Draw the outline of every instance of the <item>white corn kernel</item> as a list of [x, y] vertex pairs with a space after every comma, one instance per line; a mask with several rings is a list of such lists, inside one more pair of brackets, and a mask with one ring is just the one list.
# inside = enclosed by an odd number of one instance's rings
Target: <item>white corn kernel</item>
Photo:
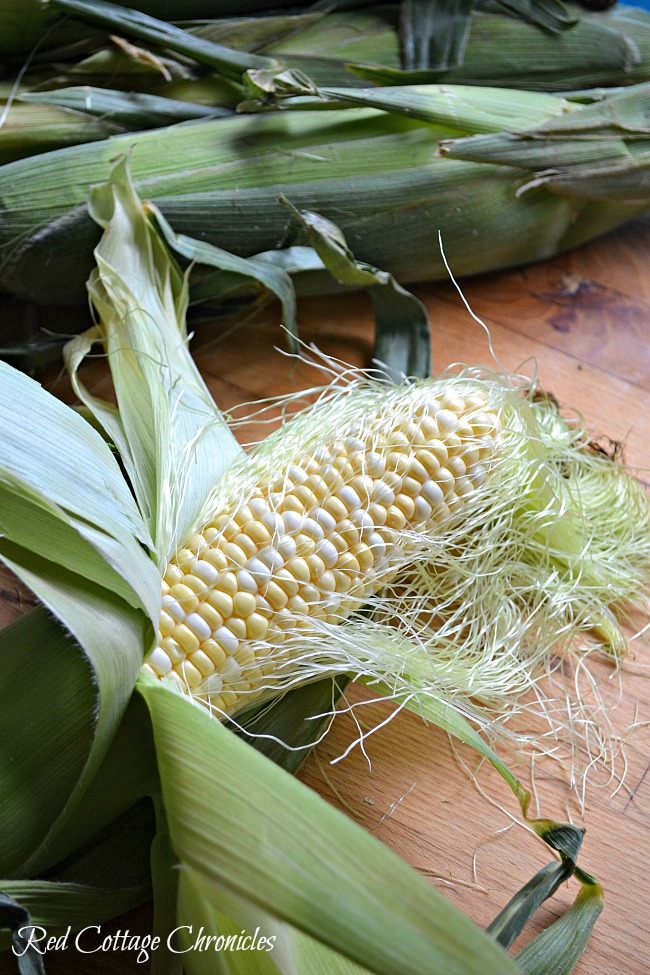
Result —
[[223, 649], [227, 655], [235, 652], [239, 644], [239, 640], [236, 638], [231, 629], [224, 625], [218, 629], [213, 634], [213, 638]]
[[259, 589], [258, 584], [253, 575], [247, 568], [241, 568], [236, 573], [237, 587], [238, 591], [241, 591], [254, 594]]
[[185, 623], [201, 641], [210, 638], [212, 631], [204, 617], [195, 612], [187, 615], [185, 619]]
[[251, 575], [257, 584], [260, 585], [270, 581], [273, 573], [271, 567], [267, 564], [263, 562], [258, 558], [251, 558], [247, 564], [246, 569]]
[[162, 648], [158, 645], [147, 658], [147, 662], [152, 669], [159, 675], [164, 675], [168, 673], [172, 670], [172, 661]]

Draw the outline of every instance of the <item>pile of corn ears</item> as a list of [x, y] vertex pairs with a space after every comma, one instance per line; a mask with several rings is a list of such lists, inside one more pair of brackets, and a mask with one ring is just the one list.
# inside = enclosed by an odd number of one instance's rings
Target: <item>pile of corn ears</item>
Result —
[[198, 316], [209, 306], [242, 316], [276, 289], [272, 284], [282, 274], [300, 294], [365, 286], [321, 265], [309, 234], [287, 203], [337, 223], [361, 262], [406, 282], [446, 277], [436, 234], [441, 230], [446, 254], [457, 276], [548, 258], [614, 228], [647, 208], [650, 23], [647, 13], [622, 6], [594, 14], [561, 3], [468, 7], [450, 20], [440, 5], [430, 3], [317, 5], [268, 16], [258, 4], [137, 4], [133, 11], [99, 0], [20, 0], [3, 4], [0, 14], [0, 47], [6, 55], [0, 137], [0, 292], [5, 292], [3, 352], [45, 354], [62, 343], [36, 334], [40, 323], [52, 332], [55, 313], [36, 310], [64, 305], [59, 328], [68, 334], [87, 326], [85, 288], [99, 234], [86, 206], [90, 186], [108, 179], [113, 158], [128, 151], [137, 192], [154, 201], [176, 231], [261, 262], [244, 274], [193, 275], [190, 300]]

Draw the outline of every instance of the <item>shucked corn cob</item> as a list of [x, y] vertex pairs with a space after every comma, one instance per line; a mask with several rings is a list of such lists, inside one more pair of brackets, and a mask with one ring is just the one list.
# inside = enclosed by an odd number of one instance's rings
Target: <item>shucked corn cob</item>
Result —
[[[400, 399], [388, 398], [371, 417], [345, 428], [302, 458], [294, 455], [273, 478], [242, 486], [236, 501], [219, 510], [168, 566], [163, 578], [163, 605], [158, 642], [145, 667], [158, 677], [167, 676], [218, 712], [235, 712], [272, 683], [275, 660], [294, 634], [306, 636], [314, 621], [341, 622], [383, 586], [406, 556], [413, 533], [433, 535], [485, 480], [500, 421], [482, 387], [456, 383], [437, 385], [429, 382], [402, 393]], [[236, 482], [229, 490], [239, 493]]]

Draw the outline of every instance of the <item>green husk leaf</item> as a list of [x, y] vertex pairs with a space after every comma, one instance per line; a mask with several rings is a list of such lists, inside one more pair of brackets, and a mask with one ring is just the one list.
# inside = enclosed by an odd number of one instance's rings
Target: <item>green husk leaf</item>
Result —
[[292, 351], [298, 351], [298, 332], [296, 320], [295, 292], [289, 275], [281, 268], [255, 258], [241, 258], [213, 245], [180, 234], [176, 234], [157, 208], [150, 207], [150, 211], [168, 246], [189, 260], [217, 268], [231, 275], [254, 279], [274, 294], [280, 301], [282, 307], [283, 323], [289, 334]]
[[69, 925], [74, 930], [90, 925], [98, 925], [145, 902], [150, 889], [145, 885], [113, 889], [86, 884], [35, 879], [31, 880], [0, 880], [1, 891], [14, 898], [22, 906], [26, 908], [31, 916], [31, 923], [45, 928], [48, 936], [64, 935]]
[[185, 28], [195, 36], [239, 50], [260, 52], [279, 44], [286, 40], [296, 39], [302, 32], [322, 21], [327, 16], [325, 11], [315, 12], [297, 13], [275, 15], [271, 14], [255, 17], [234, 17], [223, 20], [212, 19], [203, 23], [196, 24], [188, 23]]
[[[191, 704], [159, 682], [143, 678], [138, 685], [151, 713], [171, 842], [181, 862], [203, 876], [208, 883], [253, 903], [376, 972], [400, 975], [405, 971], [443, 970], [448, 975], [490, 974], [503, 975], [517, 969], [502, 951], [411, 869], [367, 833], [333, 809], [305, 787], [234, 736], [203, 709]], [[256, 791], [240, 789], [243, 779]]]
[[[151, 876], [153, 891], [153, 916], [152, 935], [160, 937], [160, 944], [157, 950], [153, 953], [151, 963], [151, 975], [183, 975], [184, 958], [169, 948], [168, 941], [169, 934], [178, 925], [179, 910], [178, 905], [180, 872], [176, 855], [171, 847], [166, 825], [161, 825], [152, 843], [151, 850]], [[162, 805], [158, 802], [158, 819], [164, 819]], [[195, 924], [198, 917], [192, 915], [192, 919]]]
[[[0, 877], [22, 872], [22, 865], [43, 840], [51, 825], [61, 814], [82, 771], [92, 744], [97, 696], [89, 663], [75, 643], [42, 606], [19, 618], [0, 631], [0, 735], [6, 744], [0, 755], [0, 794], [3, 798], [3, 828], [0, 834]], [[25, 687], [29, 694], [29, 721], [25, 721]]]
[[147, 796], [154, 796], [160, 791], [155, 755], [148, 713], [139, 696], [135, 695], [130, 699], [124, 715], [90, 784], [66, 818], [65, 827], [50, 837], [47, 850], [48, 864], [58, 864], [75, 853], [80, 847], [92, 844], [94, 837]]
[[[100, 435], [83, 419], [29, 378], [0, 361], [0, 411], [6, 420], [0, 447], [0, 487], [4, 500], [0, 526], [7, 539], [39, 549], [39, 541], [34, 532], [40, 526], [48, 531], [40, 543], [40, 552], [47, 558], [74, 570], [73, 558], [62, 544], [56, 554], [51, 533], [57, 528], [72, 548], [74, 532], [81, 536], [77, 548], [87, 556], [77, 565], [92, 578], [111, 589], [115, 586], [132, 605], [145, 607], [154, 616], [159, 595], [155, 570], [139, 543], [150, 546], [151, 540], [114, 457]], [[89, 546], [96, 550], [98, 558], [88, 552]], [[27, 509], [32, 511], [31, 519], [24, 516]], [[117, 575], [124, 580], [119, 587], [116, 581]]]
[[622, 205], [638, 202], [643, 199], [650, 185], [650, 151], [636, 152], [626, 159], [589, 163], [567, 167], [560, 167], [542, 172], [521, 186], [517, 192], [521, 195], [544, 188], [563, 197], [568, 197], [577, 201], [588, 198], [606, 203], [613, 203], [617, 201]]
[[[287, 98], [276, 106], [285, 111], [296, 109], [300, 111], [315, 107], [328, 108], [328, 102], [324, 98], [333, 100], [331, 106], [341, 110], [355, 105], [376, 109], [441, 126], [462, 133], [497, 133], [505, 129], [531, 128], [531, 123], [541, 126], [558, 116], [570, 114], [573, 108], [572, 104], [545, 93], [482, 87], [479, 98], [476, 89], [469, 86], [421, 85], [414, 84], [394, 87], [374, 88], [320, 88], [319, 96], [309, 100], [303, 96]], [[266, 111], [271, 107], [266, 101], [260, 107]]]
[[[208, 931], [245, 947], [213, 953], [207, 959], [192, 951], [185, 953], [187, 975], [250, 975], [252, 970], [257, 975], [283, 975], [287, 973], [308, 972], [312, 975], [366, 975], [367, 969], [334, 952], [322, 943], [311, 938], [291, 926], [279, 921], [248, 901], [210, 885], [200, 873], [183, 866], [180, 870], [179, 899], [179, 920], [192, 921], [192, 932], [196, 932], [199, 922]], [[181, 931], [185, 944], [189, 946], [193, 940]]]
[[476, 0], [403, 0], [401, 8], [400, 34], [401, 38], [403, 69], [408, 70], [426, 69], [443, 71], [462, 64], [470, 27], [470, 23]]
[[429, 319], [423, 304], [413, 295], [399, 285], [392, 275], [373, 266], [355, 259], [339, 227], [319, 214], [306, 210], [298, 210], [284, 196], [280, 199], [289, 208], [306, 232], [309, 242], [330, 272], [339, 282], [354, 287], [367, 287], [374, 304], [376, 318], [375, 357], [386, 365], [390, 378], [397, 381], [404, 377], [427, 377], [432, 370]]
[[17, 958], [17, 962], [19, 975], [45, 975], [43, 959], [34, 945], [30, 943], [29, 935], [23, 934], [24, 930], [30, 928], [33, 922], [28, 911], [7, 894], [0, 891], [0, 928], [12, 930], [12, 949]]
[[595, 923], [603, 909], [603, 893], [597, 882], [578, 869], [576, 876], [582, 881], [582, 885], [571, 908], [522, 949], [515, 957], [519, 969], [529, 975], [568, 975], [585, 948]]
[[244, 52], [240, 52], [200, 39], [173, 25], [132, 9], [98, 0], [49, 0], [53, 7], [74, 15], [93, 25], [108, 29], [122, 36], [133, 37], [150, 44], [183, 54], [211, 67], [236, 81], [249, 69], [275, 69], [279, 65], [276, 60]]
[[520, 17], [529, 23], [543, 28], [551, 32], [565, 31], [571, 29], [578, 21], [578, 17], [570, 13], [566, 5], [560, 0], [498, 0], [496, 1], [508, 11]]
[[[177, 233], [206, 240], [243, 257], [286, 245], [289, 216], [278, 200], [282, 191], [298, 209], [309, 209], [338, 224], [360, 260], [391, 273], [401, 284], [446, 275], [434, 230], [442, 229], [447, 258], [457, 276], [547, 257], [616, 225], [644, 208], [645, 203], [606, 205], [565, 199], [541, 189], [516, 198], [517, 181], [507, 168], [435, 158], [439, 140], [459, 131], [371, 109], [356, 109], [343, 112], [289, 112], [244, 116], [149, 131], [16, 162], [0, 168], [2, 287], [15, 293], [70, 303], [81, 299], [97, 231], [86, 211], [85, 198], [89, 184], [107, 180], [115, 155], [131, 146], [131, 168], [136, 189], [155, 203]], [[191, 156], [192, 169], [181, 161]]]
[[50, 91], [32, 91], [19, 94], [19, 101], [30, 104], [53, 105], [88, 116], [97, 116], [104, 120], [108, 118], [113, 123], [115, 131], [122, 129], [144, 129], [202, 118], [227, 117], [233, 114], [232, 110], [220, 106], [213, 107], [144, 93], [120, 91], [90, 86], [74, 86]]
[[[89, 283], [90, 295], [102, 323], [69, 344], [65, 353], [75, 391], [106, 431], [119, 451], [154, 542], [157, 564], [165, 566], [180, 544], [190, 534], [204, 500], [230, 460], [240, 450], [197, 371], [188, 352], [184, 320], [187, 303], [187, 284], [150, 222], [130, 180], [125, 158], [116, 164], [113, 182], [95, 188], [92, 205], [93, 216], [106, 229], [96, 252], [97, 267]], [[78, 367], [95, 342], [103, 340], [110, 362], [119, 408], [90, 395], [79, 380]]]
[[[13, 838], [10, 849], [26, 858], [19, 871], [26, 873], [42, 871], [51, 865], [59, 834], [66, 831], [67, 821], [92, 780], [108, 749], [127, 706], [142, 660], [144, 648], [150, 644], [153, 634], [152, 621], [113, 594], [47, 563], [32, 553], [17, 548], [3, 560], [36, 594], [39, 598], [70, 631], [74, 639], [66, 636], [62, 643], [62, 653], [81, 659], [82, 663], [75, 664], [87, 696], [84, 713], [90, 716], [91, 724], [75, 745], [76, 762], [70, 764], [76, 779], [71, 783], [65, 777], [66, 802], [58, 815], [48, 814], [48, 802], [43, 802], [43, 825], [47, 825], [49, 831], [40, 841], [35, 837], [22, 847]], [[30, 667], [30, 682], [34, 681], [33, 671], [42, 675], [43, 710], [47, 712], [52, 699], [48, 641], [51, 637], [46, 629], [40, 638], [39, 631], [43, 626], [42, 617], [38, 615], [25, 644], [22, 665]], [[16, 692], [16, 713], [12, 712], [13, 728], [20, 727], [24, 705], [24, 695]], [[59, 703], [66, 698], [65, 687], [58, 694]], [[33, 821], [31, 813], [25, 816], [25, 827]], [[37, 775], [41, 775], [44, 761], [40, 758]], [[24, 745], [33, 748], [31, 735]], [[60, 760], [52, 759], [52, 766], [57, 769]]]
[[[380, 22], [374, 25], [375, 33], [359, 57], [352, 49], [347, 60], [347, 69], [358, 77], [376, 84], [394, 85], [443, 82], [453, 84], [485, 85], [560, 92], [595, 86], [625, 85], [648, 79], [648, 50], [650, 19], [646, 11], [636, 11], [630, 20], [629, 9], [621, 5], [606, 13], [588, 13], [578, 8], [572, 7], [568, 21], [563, 22], [565, 7], [553, 5], [550, 18], [542, 12], [545, 29], [532, 28], [519, 17], [498, 15], [495, 10], [475, 10], [462, 64], [445, 72], [426, 70], [402, 70], [398, 62], [397, 45], [389, 43], [395, 27]], [[304, 58], [300, 62], [320, 85], [344, 83], [340, 74], [315, 70]], [[298, 64], [283, 44], [275, 52], [292, 64]], [[507, 56], [495, 58], [495, 51], [507, 52]], [[543, 12], [543, 4], [538, 4], [535, 10]]]
[[558, 167], [587, 166], [606, 160], [623, 160], [629, 163], [629, 150], [623, 139], [613, 138], [586, 141], [553, 139], [543, 142], [536, 135], [529, 138], [506, 132], [441, 141], [439, 149], [440, 155], [452, 159], [460, 159], [482, 163], [513, 166], [519, 169], [534, 167], [539, 170]]
[[493, 935], [504, 948], [508, 948], [517, 938], [525, 925], [542, 903], [553, 894], [564, 881], [568, 879], [573, 870], [573, 865], [569, 860], [561, 862], [553, 861], [545, 866], [519, 890], [487, 928], [487, 932]]

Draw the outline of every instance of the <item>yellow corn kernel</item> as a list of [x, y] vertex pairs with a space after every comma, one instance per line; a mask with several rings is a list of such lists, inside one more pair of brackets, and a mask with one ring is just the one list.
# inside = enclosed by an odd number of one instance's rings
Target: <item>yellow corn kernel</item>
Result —
[[244, 532], [254, 542], [257, 547], [262, 547], [268, 545], [271, 541], [271, 534], [264, 524], [260, 521], [251, 519], [243, 527]]
[[173, 636], [180, 647], [184, 650], [186, 654], [190, 654], [200, 646], [200, 640], [192, 630], [185, 623], [180, 623], [175, 628]]
[[228, 593], [219, 588], [216, 588], [206, 595], [206, 601], [220, 614], [223, 619], [227, 619], [232, 615], [233, 609], [233, 597]]
[[170, 594], [183, 608], [186, 612], [193, 611], [198, 605], [199, 601], [193, 590], [187, 586], [181, 583], [171, 587]]
[[160, 615], [159, 628], [161, 635], [161, 639], [168, 636], [172, 633], [176, 623], [166, 610], [163, 608]]
[[251, 615], [256, 610], [256, 602], [255, 597], [252, 593], [239, 591], [233, 596], [233, 612], [236, 617], [245, 618]]
[[197, 608], [197, 613], [206, 621], [212, 632], [223, 625], [224, 619], [223, 615], [207, 600], [201, 602]]
[[274, 582], [270, 582], [263, 588], [262, 592], [264, 597], [275, 611], [280, 610], [286, 606], [289, 598], [286, 593], [279, 585]]
[[234, 616], [226, 621], [225, 626], [233, 635], [238, 642], [246, 638], [246, 624], [244, 619]]
[[224, 661], [227, 655], [222, 646], [218, 642], [213, 639], [209, 639], [204, 641], [201, 647], [203, 653], [205, 653], [211, 660], [214, 668], [218, 668]]
[[246, 635], [248, 639], [255, 640], [260, 640], [264, 639], [268, 631], [269, 625], [269, 620], [258, 612], [254, 612], [245, 619], [246, 629]]

